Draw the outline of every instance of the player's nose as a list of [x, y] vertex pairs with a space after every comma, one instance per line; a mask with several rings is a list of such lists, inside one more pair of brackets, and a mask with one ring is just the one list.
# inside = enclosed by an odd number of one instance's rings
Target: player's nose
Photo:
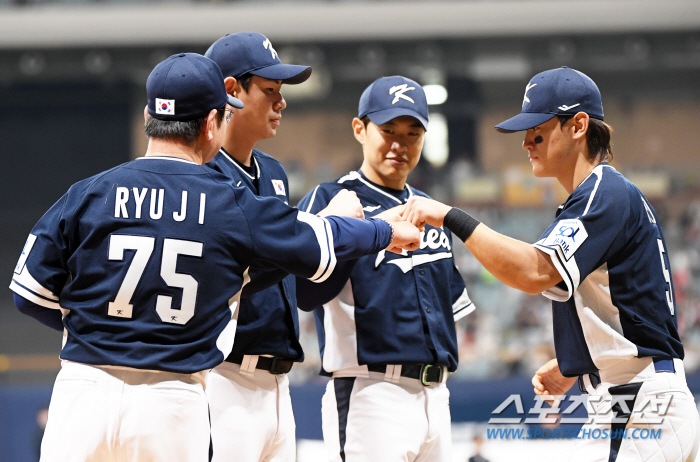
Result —
[[398, 153], [403, 153], [407, 151], [408, 147], [404, 142], [400, 141], [393, 141], [391, 146], [391, 150]]
[[275, 107], [276, 110], [280, 111], [286, 108], [287, 104], [285, 99], [284, 98], [281, 93], [280, 93], [277, 101]]

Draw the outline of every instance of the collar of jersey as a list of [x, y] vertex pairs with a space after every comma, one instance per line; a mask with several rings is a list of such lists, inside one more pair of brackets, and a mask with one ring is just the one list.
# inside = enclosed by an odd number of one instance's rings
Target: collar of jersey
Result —
[[135, 160], [165, 160], [174, 161], [192, 164], [195, 165], [200, 165], [192, 161], [176, 157], [166, 156], [142, 156], [144, 157], [139, 157]]
[[370, 188], [392, 199], [402, 206], [403, 202], [399, 198], [406, 190], [408, 193], [408, 200], [413, 196], [413, 192], [407, 182], [403, 190], [399, 190], [395, 189], [386, 187], [375, 183], [371, 181], [365, 176], [361, 170], [357, 170], [360, 176], [361, 177], [357, 179]]
[[222, 147], [220, 151], [224, 156], [228, 160], [239, 169], [249, 178], [252, 180], [259, 180], [260, 176], [260, 168], [254, 153], [251, 156], [255, 164], [256, 168], [256, 176], [254, 177], [248, 173], [245, 169], [243, 169], [241, 165]]
[[585, 179], [580, 182], [574, 189], [574, 191], [579, 187], [585, 183], [590, 177], [594, 175], [594, 172], [596, 168], [600, 166], [604, 167], [608, 167], [614, 170], [615, 170], [606, 160], [605, 162], [601, 162], [594, 167], [594, 168]]

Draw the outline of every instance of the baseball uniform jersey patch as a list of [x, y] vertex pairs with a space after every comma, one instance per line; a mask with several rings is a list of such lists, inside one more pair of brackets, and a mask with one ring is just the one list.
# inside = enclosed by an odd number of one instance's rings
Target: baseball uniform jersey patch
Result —
[[584, 241], [587, 239], [588, 235], [582, 222], [577, 219], [566, 219], [559, 222], [542, 244], [549, 247], [559, 246], [567, 262]]
[[156, 98], [156, 114], [162, 114], [175, 115], [175, 100], [169, 99], [164, 99]]
[[276, 193], [278, 195], [286, 196], [286, 193], [284, 184], [282, 180], [278, 180], [272, 179], [274, 180], [271, 180]]
[[31, 234], [30, 233], [24, 247], [17, 264], [14, 271], [15, 274], [20, 274], [24, 267], [28, 256], [38, 236]]

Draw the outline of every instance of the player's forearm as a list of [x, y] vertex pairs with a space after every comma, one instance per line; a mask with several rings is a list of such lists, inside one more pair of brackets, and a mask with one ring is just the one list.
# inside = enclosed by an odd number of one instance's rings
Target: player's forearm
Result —
[[296, 290], [298, 308], [305, 311], [311, 311], [329, 302], [339, 294], [345, 286], [358, 260], [349, 260], [351, 261], [339, 262], [333, 272], [327, 280], [318, 284], [313, 283], [306, 279], [297, 277], [296, 282]]
[[332, 216], [325, 217], [331, 226], [333, 234], [333, 241], [336, 258], [340, 261], [356, 259], [366, 255], [376, 253], [389, 246], [392, 240], [392, 231], [391, 226], [386, 222], [381, 220], [367, 219], [357, 219]]
[[478, 225], [472, 234], [465, 242], [466, 247], [491, 274], [505, 284], [533, 295], [540, 293], [552, 287], [562, 280], [559, 274], [553, 269], [548, 257], [529, 244], [495, 232], [482, 223]]
[[271, 271], [254, 272], [256, 273], [250, 275], [251, 281], [243, 287], [241, 294], [241, 298], [247, 298], [278, 283], [290, 274], [282, 270], [273, 270]]
[[32, 302], [14, 293], [14, 302], [20, 312], [34, 318], [41, 323], [57, 331], [63, 331], [62, 314], [59, 310], [43, 307]]

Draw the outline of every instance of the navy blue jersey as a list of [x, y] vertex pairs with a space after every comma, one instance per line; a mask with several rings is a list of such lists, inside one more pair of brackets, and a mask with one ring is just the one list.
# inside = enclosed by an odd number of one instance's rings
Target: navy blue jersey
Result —
[[[454, 321], [473, 311], [474, 307], [468, 296], [463, 280], [454, 263], [450, 230], [427, 226], [421, 237], [421, 249], [399, 255], [383, 251], [358, 259], [351, 269], [348, 285], [336, 298], [315, 311], [319, 341], [322, 348], [323, 368], [327, 373], [356, 374], [367, 374], [366, 364], [439, 364], [456, 371], [458, 354]], [[355, 191], [363, 205], [365, 216], [372, 216], [404, 203], [414, 195], [427, 196], [407, 185], [403, 190], [395, 190], [372, 183], [360, 172], [351, 172], [336, 181], [322, 184], [313, 189], [299, 204], [299, 210], [315, 213], [325, 208], [329, 201], [343, 188]], [[319, 286], [320, 291], [331, 280]]]
[[[287, 275], [283, 280], [268, 288], [242, 299], [235, 339], [231, 355], [260, 355], [267, 354], [299, 361], [303, 361], [303, 351], [298, 339], [299, 335], [299, 327], [296, 303], [296, 277]], [[274, 158], [256, 149], [252, 153], [251, 162], [255, 169], [253, 175], [246, 171], [223, 148], [208, 165], [232, 179], [235, 184], [248, 188], [257, 195], [267, 197], [275, 197], [288, 204], [289, 200], [289, 189], [287, 175], [282, 165]], [[258, 275], [251, 271], [250, 276], [254, 280]]]
[[559, 366], [564, 375], [575, 376], [611, 367], [619, 361], [635, 357], [683, 358], [684, 353], [677, 329], [671, 272], [663, 234], [657, 215], [640, 190], [607, 163], [602, 163], [574, 190], [558, 213], [556, 218], [534, 246], [549, 255], [564, 281], [543, 294], [553, 301], [554, 342]]
[[88, 364], [120, 366], [185, 373], [192, 373], [214, 367], [230, 353], [234, 338], [241, 289], [251, 265], [264, 269], [279, 269], [321, 282], [331, 274], [337, 260], [356, 258], [389, 245], [391, 228], [384, 222], [333, 217], [324, 219], [298, 211], [273, 198], [257, 198], [246, 188], [236, 188], [229, 179], [210, 168], [176, 158], [146, 157], [125, 164], [75, 184], [38, 222], [29, 237], [14, 272], [10, 288], [18, 295], [40, 306], [64, 311], [65, 339], [60, 358]]

